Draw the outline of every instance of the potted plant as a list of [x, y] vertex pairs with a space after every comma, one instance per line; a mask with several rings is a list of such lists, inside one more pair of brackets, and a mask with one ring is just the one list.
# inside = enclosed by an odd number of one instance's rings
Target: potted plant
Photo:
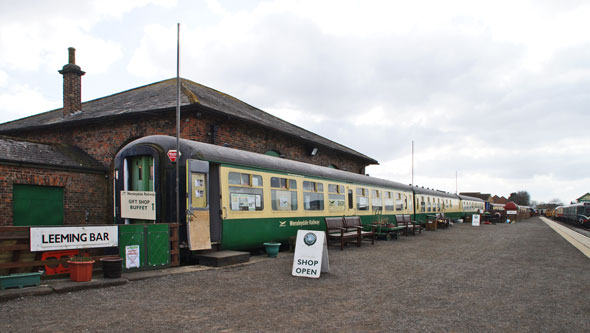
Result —
[[70, 256], [70, 260], [67, 261], [70, 272], [70, 277], [72, 281], [77, 282], [86, 282], [92, 280], [92, 273], [94, 261], [92, 257], [87, 256], [83, 255]]
[[265, 247], [266, 252], [268, 256], [269, 257], [273, 258], [277, 257], [281, 243], [272, 241], [268, 242], [266, 242], [263, 244]]

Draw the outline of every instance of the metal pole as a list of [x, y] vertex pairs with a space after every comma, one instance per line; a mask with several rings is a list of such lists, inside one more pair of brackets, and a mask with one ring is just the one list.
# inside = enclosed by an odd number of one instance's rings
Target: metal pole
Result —
[[414, 187], [414, 142], [412, 139], [412, 166], [411, 175], [412, 199], [413, 214], [412, 219], [415, 220], [416, 216], [416, 199]]
[[456, 170], [456, 195], [458, 192], [458, 174]]
[[177, 86], [176, 117], [176, 222], [180, 224], [180, 199], [179, 186], [180, 178], [179, 180], [180, 170], [180, 149], [179, 145], [180, 131], [180, 75], [179, 70], [180, 66], [179, 64], [180, 58], [179, 51], [180, 53], [179, 39], [180, 27], [180, 23], [177, 23], [177, 78], [176, 80]]
[[411, 174], [412, 180], [411, 178], [412, 189], [414, 186], [414, 142], [412, 139], [412, 170]]

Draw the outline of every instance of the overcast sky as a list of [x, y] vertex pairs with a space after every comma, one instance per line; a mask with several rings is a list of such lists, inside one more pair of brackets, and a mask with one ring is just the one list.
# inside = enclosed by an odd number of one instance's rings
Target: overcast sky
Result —
[[181, 76], [231, 95], [268, 112], [378, 160], [380, 165], [367, 168], [369, 175], [410, 184], [411, 180], [411, 144], [415, 141], [414, 180], [417, 185], [455, 192], [457, 178], [459, 192], [474, 191], [508, 196], [512, 191], [527, 190], [533, 200], [541, 202], [558, 198], [567, 203], [590, 191], [590, 1], [367, 1], [277, 1], [171, 0], [29, 1], [2, 1], [0, 5], [0, 123], [62, 107], [62, 76], [57, 73], [67, 61], [67, 47], [75, 46], [77, 63], [87, 73], [82, 80], [83, 102], [176, 76], [176, 23], [181, 23]]

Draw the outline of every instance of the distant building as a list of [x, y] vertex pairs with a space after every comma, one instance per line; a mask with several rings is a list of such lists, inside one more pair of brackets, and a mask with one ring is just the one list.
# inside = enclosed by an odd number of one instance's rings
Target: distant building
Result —
[[491, 194], [487, 194], [479, 192], [461, 192], [458, 194], [462, 195], [474, 197], [479, 198], [487, 202], [491, 202], [491, 198], [492, 198]]
[[588, 193], [587, 193], [580, 197], [576, 200], [578, 203], [583, 202], [590, 202], [590, 192]]

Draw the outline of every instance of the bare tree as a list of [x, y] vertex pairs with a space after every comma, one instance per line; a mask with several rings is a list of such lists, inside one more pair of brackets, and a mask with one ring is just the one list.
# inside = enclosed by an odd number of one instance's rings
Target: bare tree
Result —
[[508, 199], [509, 200], [514, 202], [519, 205], [526, 206], [530, 206], [530, 196], [528, 192], [523, 190], [524, 191], [520, 191], [512, 193], [511, 193]]

